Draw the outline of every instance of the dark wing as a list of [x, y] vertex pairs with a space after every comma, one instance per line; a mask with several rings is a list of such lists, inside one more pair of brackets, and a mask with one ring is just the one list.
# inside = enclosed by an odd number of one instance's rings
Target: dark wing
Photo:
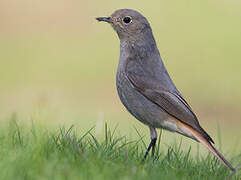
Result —
[[209, 135], [203, 130], [198, 121], [196, 115], [195, 115], [190, 107], [181, 95], [179, 95], [180, 93], [171, 92], [162, 88], [154, 89], [153, 88], [152, 84], [156, 84], [159, 82], [158, 81], [151, 79], [152, 82], [148, 81], [145, 77], [138, 75], [133, 74], [135, 73], [128, 73], [127, 71], [127, 77], [133, 86], [135, 88], [144, 96], [149, 100], [158, 105], [159, 106], [170, 115], [193, 128], [203, 135], [207, 140], [213, 143], [213, 141]]

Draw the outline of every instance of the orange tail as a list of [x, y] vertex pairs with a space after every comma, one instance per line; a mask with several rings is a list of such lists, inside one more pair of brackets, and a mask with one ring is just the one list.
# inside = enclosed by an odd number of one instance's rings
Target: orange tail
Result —
[[182, 124], [183, 126], [190, 131], [191, 134], [205, 146], [209, 151], [213, 153], [213, 155], [223, 162], [223, 164], [227, 166], [231, 171], [236, 171], [236, 169], [232, 167], [232, 166], [224, 157], [219, 151], [218, 153], [218, 150], [210, 143], [199, 133], [195, 130], [189, 126], [183, 123]]

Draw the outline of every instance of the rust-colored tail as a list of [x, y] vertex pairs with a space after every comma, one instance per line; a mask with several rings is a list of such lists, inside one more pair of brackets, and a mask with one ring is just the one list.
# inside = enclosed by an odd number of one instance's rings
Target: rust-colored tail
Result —
[[211, 152], [213, 153], [213, 155], [223, 162], [223, 164], [227, 166], [230, 170], [235, 172], [236, 170], [236, 169], [232, 167], [232, 166], [224, 157], [212, 144], [208, 141], [198, 132], [189, 126], [183, 123], [182, 124], [183, 126], [190, 131], [191, 134], [199, 141]]

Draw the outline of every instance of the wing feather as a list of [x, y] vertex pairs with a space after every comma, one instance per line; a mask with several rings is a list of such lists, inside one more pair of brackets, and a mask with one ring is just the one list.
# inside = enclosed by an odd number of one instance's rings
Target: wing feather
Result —
[[199, 124], [199, 123], [196, 116], [193, 112], [191, 108], [184, 99], [184, 98], [177, 93], [169, 91], [163, 88], [153, 89], [153, 88], [152, 84], [159, 83], [153, 79], [152, 78], [152, 82], [148, 81], [143, 77], [139, 75], [135, 75], [134, 73], [127, 73], [127, 77], [133, 86], [135, 88], [144, 96], [149, 100], [156, 104], [173, 117], [188, 125], [203, 135], [205, 139], [206, 139], [210, 142], [214, 143], [212, 139], [203, 129]]

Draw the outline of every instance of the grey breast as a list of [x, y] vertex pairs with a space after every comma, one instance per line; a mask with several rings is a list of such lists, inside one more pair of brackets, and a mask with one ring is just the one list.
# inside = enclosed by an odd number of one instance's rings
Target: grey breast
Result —
[[169, 115], [158, 106], [150, 101], [136, 90], [126, 76], [125, 67], [125, 63], [120, 62], [118, 66], [118, 68], [116, 78], [116, 84], [119, 97], [121, 101], [129, 112], [137, 119], [143, 123], [150, 126], [155, 127], [162, 127], [162, 121], [166, 120], [169, 116]]

